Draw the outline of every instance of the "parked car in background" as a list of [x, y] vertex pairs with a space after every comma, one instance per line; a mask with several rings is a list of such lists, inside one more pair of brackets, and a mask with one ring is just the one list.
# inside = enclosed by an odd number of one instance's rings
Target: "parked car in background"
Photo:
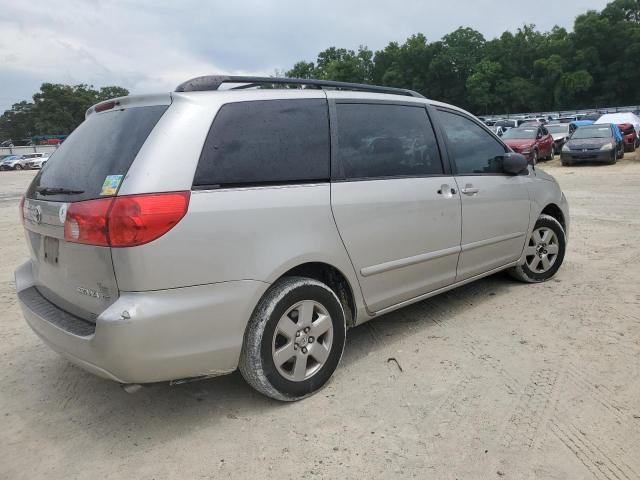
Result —
[[[544, 117], [540, 116], [529, 116], [525, 119], [527, 123], [532, 121], [536, 122], [540, 124], [544, 124], [548, 123], [548, 119]], [[524, 125], [524, 124], [525, 123], [521, 124]]]
[[581, 120], [591, 120], [595, 122], [596, 121], [602, 116], [602, 115], [603, 114], [595, 112], [597, 113], [588, 113], [584, 115], [579, 119]]
[[545, 126], [548, 132], [552, 135], [554, 143], [553, 154], [554, 156], [560, 153], [563, 147], [571, 133], [576, 129], [571, 127], [572, 124], [547, 124]]
[[604, 162], [613, 164], [624, 155], [624, 147], [623, 143], [619, 137], [619, 130], [617, 126], [612, 124], [592, 124], [594, 125], [585, 126], [578, 128], [570, 137], [563, 147], [561, 155], [561, 163], [566, 166], [579, 162], [591, 161], [596, 162]]
[[595, 123], [598, 124], [607, 124], [609, 123], [618, 125], [622, 123], [628, 123], [632, 124], [638, 135], [640, 136], [640, 118], [631, 112], [620, 112], [614, 113], [606, 114], [600, 117]]
[[520, 125], [522, 127], [527, 126], [531, 127], [532, 126], [539, 126], [544, 124], [538, 120], [534, 119], [535, 120], [528, 120], [524, 122]]
[[578, 117], [576, 116], [561, 116], [563, 117], [559, 117], [556, 121], [558, 123], [569, 123], [574, 122], [578, 120]]
[[634, 152], [639, 145], [639, 138], [637, 133], [631, 123], [623, 123], [618, 125], [620, 129], [623, 136], [624, 142], [624, 147], [626, 152]]
[[495, 127], [499, 126], [506, 130], [507, 129], [515, 128], [518, 126], [518, 122], [516, 120], [510, 119], [500, 119], [495, 122], [493, 126]]
[[0, 147], [7, 147], [28, 146], [32, 146], [33, 144], [32, 140], [29, 138], [24, 138], [26, 139], [16, 140], [11, 140], [11, 139], [4, 141], [0, 144]]
[[596, 122], [592, 120], [580, 119], [582, 120], [577, 120], [570, 123], [574, 128], [574, 131], [576, 128], [592, 125]]
[[28, 154], [32, 156], [28, 160], [26, 164], [26, 168], [31, 169], [41, 169], [42, 167], [47, 161], [50, 155], [45, 153], [38, 154]]
[[21, 170], [25, 169], [28, 159], [21, 155], [13, 155], [4, 159], [0, 165], [0, 170], [6, 171], [7, 170]]
[[504, 127], [495, 125], [489, 128], [497, 135], [500, 136], [500, 137], [504, 135], [504, 134], [508, 129]]
[[539, 159], [544, 160], [549, 160], [553, 158], [554, 152], [554, 141], [548, 130], [543, 126], [531, 127], [524, 126], [508, 130], [502, 137], [502, 140], [515, 152], [523, 154], [531, 163], [535, 165]]
[[[319, 390], [330, 379], [342, 357], [347, 329], [402, 307], [505, 269], [523, 282], [543, 282], [553, 277], [563, 262], [569, 225], [568, 203], [557, 182], [547, 173], [529, 167], [524, 156], [514, 153], [481, 122], [460, 108], [426, 99], [413, 91], [360, 85], [314, 80], [211, 76], [186, 81], [170, 94], [131, 96], [103, 102], [89, 109], [85, 120], [57, 150], [54, 160], [36, 175], [20, 205], [30, 259], [15, 271], [18, 300], [27, 322], [44, 342], [86, 370], [122, 383], [147, 383], [219, 375], [239, 370], [250, 385], [267, 396], [287, 402], [301, 399]], [[339, 87], [342, 89], [246, 89], [219, 91], [223, 79], [251, 84], [288, 84]]]

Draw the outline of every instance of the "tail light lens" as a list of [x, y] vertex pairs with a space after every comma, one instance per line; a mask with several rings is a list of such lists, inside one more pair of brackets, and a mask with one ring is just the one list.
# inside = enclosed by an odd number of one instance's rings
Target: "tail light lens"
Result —
[[101, 246], [122, 247], [131, 247], [148, 243], [165, 234], [179, 222], [187, 212], [191, 192], [180, 192], [134, 195], [84, 201], [70, 204], [64, 225], [65, 241]]

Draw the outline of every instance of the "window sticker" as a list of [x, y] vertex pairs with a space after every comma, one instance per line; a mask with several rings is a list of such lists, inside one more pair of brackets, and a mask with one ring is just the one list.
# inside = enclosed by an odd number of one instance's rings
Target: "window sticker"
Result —
[[119, 186], [124, 176], [125, 175], [108, 175], [105, 179], [102, 187], [100, 195], [102, 196], [113, 195], [116, 193]]

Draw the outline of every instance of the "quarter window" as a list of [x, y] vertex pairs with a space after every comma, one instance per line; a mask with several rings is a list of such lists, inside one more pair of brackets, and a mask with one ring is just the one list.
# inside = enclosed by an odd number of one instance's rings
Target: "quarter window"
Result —
[[506, 152], [505, 147], [494, 138], [491, 134], [471, 120], [461, 115], [445, 111], [439, 111], [439, 119], [448, 141], [448, 149], [453, 158], [458, 174], [478, 174], [503, 173], [502, 161]]
[[425, 108], [419, 107], [383, 104], [339, 104], [336, 106], [338, 123], [338, 145], [337, 158], [345, 179], [436, 175], [444, 172], [434, 133]]
[[204, 145], [194, 179], [194, 186], [213, 188], [227, 186], [239, 186], [251, 184], [269, 184], [325, 181], [329, 180], [329, 127], [326, 101], [321, 99], [305, 99], [301, 100], [278, 100], [231, 103], [222, 106], [213, 123]]

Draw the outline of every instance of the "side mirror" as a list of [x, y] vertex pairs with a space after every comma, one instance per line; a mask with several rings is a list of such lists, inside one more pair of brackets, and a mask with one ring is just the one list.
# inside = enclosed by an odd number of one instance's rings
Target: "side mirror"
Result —
[[528, 162], [525, 156], [517, 153], [509, 152], [504, 155], [503, 160], [503, 172], [510, 174], [517, 175], [525, 171], [528, 167]]

